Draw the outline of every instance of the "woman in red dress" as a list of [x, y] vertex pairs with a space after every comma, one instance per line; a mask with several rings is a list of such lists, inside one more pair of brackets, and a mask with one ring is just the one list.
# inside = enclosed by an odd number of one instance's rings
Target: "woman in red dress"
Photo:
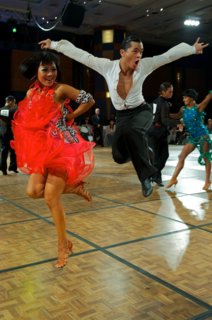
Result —
[[[58, 239], [58, 260], [55, 267], [60, 268], [66, 265], [69, 253], [73, 250], [71, 241], [67, 239], [65, 218], [65, 214], [61, 201], [61, 195], [65, 193], [74, 193], [84, 198], [88, 201], [91, 201], [91, 195], [84, 188], [84, 184], [83, 180], [93, 171], [94, 161], [92, 150], [95, 144], [85, 140], [81, 137], [77, 128], [74, 124], [74, 119], [84, 113], [92, 107], [95, 102], [90, 94], [82, 90], [78, 90], [71, 86], [56, 82], [59, 75], [59, 57], [47, 49], [25, 60], [20, 67], [22, 74], [29, 79], [35, 79], [27, 92], [26, 96], [19, 104], [12, 126], [14, 134], [14, 140], [12, 144], [16, 152], [18, 168], [23, 172], [29, 174], [29, 178], [26, 193], [33, 198], [39, 198], [44, 197], [45, 201], [51, 212], [56, 228]], [[73, 112], [69, 104], [70, 99], [78, 103], [77, 109]]]

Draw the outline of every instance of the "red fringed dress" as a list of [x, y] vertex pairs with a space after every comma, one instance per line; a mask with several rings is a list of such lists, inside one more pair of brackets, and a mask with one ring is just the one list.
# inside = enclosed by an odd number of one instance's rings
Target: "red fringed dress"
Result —
[[41, 90], [36, 82], [30, 91], [30, 95], [20, 102], [12, 123], [12, 127], [14, 135], [14, 141], [11, 143], [16, 153], [18, 167], [22, 172], [27, 174], [36, 173], [44, 174], [49, 173], [63, 177], [68, 185], [76, 184], [81, 181], [89, 175], [93, 169], [94, 165], [93, 147], [95, 143], [84, 140], [81, 136], [77, 127], [69, 122], [66, 122], [66, 115], [72, 111], [67, 101], [62, 105], [54, 101], [54, 88], [45, 87]]

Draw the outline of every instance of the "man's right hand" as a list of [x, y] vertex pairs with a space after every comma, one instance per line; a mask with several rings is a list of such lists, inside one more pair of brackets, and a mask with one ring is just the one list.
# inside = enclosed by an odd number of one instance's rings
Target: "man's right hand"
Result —
[[38, 43], [41, 47], [41, 49], [50, 49], [51, 44], [51, 40], [49, 39], [45, 39], [47, 40], [43, 40]]
[[197, 54], [203, 54], [203, 49], [207, 47], [208, 47], [209, 43], [200, 42], [200, 39], [199, 36], [193, 46], [195, 47], [196, 53]]

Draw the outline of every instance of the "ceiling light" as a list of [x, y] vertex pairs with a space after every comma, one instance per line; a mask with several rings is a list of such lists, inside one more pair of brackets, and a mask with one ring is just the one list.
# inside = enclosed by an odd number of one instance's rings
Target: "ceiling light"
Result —
[[189, 26], [196, 26], [194, 27], [199, 26], [200, 22], [199, 20], [188, 19], [184, 21], [184, 25]]

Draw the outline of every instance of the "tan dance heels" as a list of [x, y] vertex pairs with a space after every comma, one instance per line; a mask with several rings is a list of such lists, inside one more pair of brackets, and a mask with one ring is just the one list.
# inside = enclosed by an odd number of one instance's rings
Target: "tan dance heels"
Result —
[[207, 181], [209, 182], [206, 182], [202, 189], [206, 191], [209, 191], [211, 186], [211, 181]]
[[72, 242], [69, 240], [64, 241], [66, 242], [59, 242], [58, 245], [58, 258], [57, 262], [55, 266], [57, 268], [62, 268], [67, 264], [68, 260], [68, 258], [69, 254], [73, 252], [72, 250], [73, 246]]
[[174, 185], [175, 186], [178, 182], [177, 178], [171, 178], [171, 179], [167, 185], [166, 186], [167, 189], [173, 186]]
[[72, 188], [71, 193], [77, 194], [78, 195], [82, 197], [89, 202], [93, 201], [92, 200], [92, 197], [90, 193], [84, 188], [85, 182], [81, 181], [83, 182], [80, 182], [74, 186], [73, 185], [73, 190]]

